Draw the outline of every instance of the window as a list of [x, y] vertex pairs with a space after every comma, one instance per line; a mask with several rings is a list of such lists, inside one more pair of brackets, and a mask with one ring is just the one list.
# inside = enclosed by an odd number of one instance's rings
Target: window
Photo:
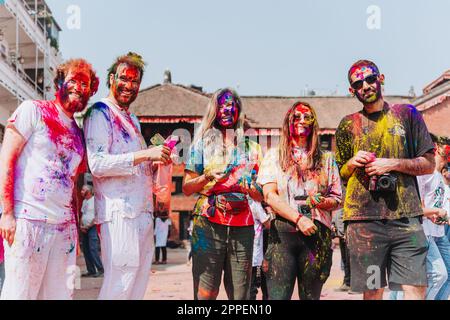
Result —
[[320, 143], [320, 147], [324, 150], [326, 150], [331, 151], [332, 147], [332, 136], [330, 135], [320, 135], [319, 137]]
[[183, 177], [181, 177], [175, 176], [177, 177], [172, 177], [172, 194], [174, 195], [183, 193], [182, 192], [182, 183]]

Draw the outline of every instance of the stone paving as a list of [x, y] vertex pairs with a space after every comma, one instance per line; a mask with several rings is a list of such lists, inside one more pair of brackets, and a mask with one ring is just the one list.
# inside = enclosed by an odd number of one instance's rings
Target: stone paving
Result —
[[[193, 300], [193, 295], [191, 266], [187, 265], [187, 257], [188, 249], [168, 249], [168, 264], [164, 265], [153, 265], [151, 274], [147, 290], [144, 299], [149, 300]], [[321, 299], [326, 300], [362, 300], [362, 294], [350, 294], [346, 292], [339, 292], [335, 290], [341, 285], [343, 277], [343, 272], [340, 267], [340, 252], [337, 246], [333, 253], [333, 263], [330, 277], [325, 284], [322, 293]], [[75, 290], [75, 300], [96, 299], [102, 283], [102, 278], [81, 278], [80, 289]], [[82, 273], [86, 272], [83, 256], [79, 256], [77, 261]], [[227, 299], [223, 284], [218, 297], [219, 301]], [[298, 299], [297, 289], [295, 289], [292, 299]], [[385, 298], [387, 298], [388, 292], [386, 289]], [[257, 299], [261, 299], [260, 292]]]

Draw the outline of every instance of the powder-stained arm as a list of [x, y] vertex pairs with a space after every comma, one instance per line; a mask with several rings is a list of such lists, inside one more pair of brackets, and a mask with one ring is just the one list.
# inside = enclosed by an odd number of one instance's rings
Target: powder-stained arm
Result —
[[412, 159], [397, 159], [398, 164], [396, 166], [396, 171], [415, 176], [417, 176], [434, 173], [435, 166], [435, 162], [434, 153], [428, 152], [423, 155], [423, 156]]
[[26, 140], [15, 128], [13, 125], [8, 125], [5, 132], [2, 149], [0, 155], [0, 199], [3, 212], [0, 222], [0, 234], [11, 246], [14, 240], [15, 232], [14, 201], [15, 171], [17, 160], [22, 151], [25, 144]]
[[367, 174], [371, 176], [376, 175], [381, 175], [386, 173], [395, 171], [414, 176], [418, 176], [433, 173], [435, 166], [434, 153], [428, 152], [421, 156], [416, 158], [410, 159], [395, 159], [377, 158], [372, 162], [366, 165], [365, 170]]
[[104, 110], [94, 108], [84, 121], [84, 130], [89, 166], [92, 174], [97, 177], [107, 177], [130, 176], [135, 173], [134, 167], [139, 164], [146, 161], [161, 161], [166, 164], [169, 160], [171, 150], [164, 146], [153, 147], [148, 149], [120, 154], [111, 154], [109, 151], [112, 144], [112, 133], [113, 127]]
[[277, 191], [277, 183], [268, 183], [263, 186], [263, 190], [266, 203], [274, 210], [276, 214], [294, 223], [297, 222], [297, 226], [300, 231], [305, 235], [309, 236], [315, 233], [317, 229], [312, 220], [305, 216], [301, 216], [301, 218], [297, 221], [299, 216], [299, 212], [289, 206], [289, 204], [282, 200]]

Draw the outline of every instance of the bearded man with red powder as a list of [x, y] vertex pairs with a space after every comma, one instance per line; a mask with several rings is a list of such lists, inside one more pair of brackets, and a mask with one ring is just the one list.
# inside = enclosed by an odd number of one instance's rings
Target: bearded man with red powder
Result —
[[361, 60], [352, 65], [348, 73], [348, 79], [350, 83], [350, 93], [362, 103], [363, 107], [361, 111], [347, 116], [342, 120], [336, 132], [337, 153], [336, 158], [342, 179], [347, 186], [343, 218], [347, 225], [347, 238], [350, 257], [351, 276], [351, 287], [353, 291], [364, 292], [364, 299], [382, 299], [384, 287], [388, 284], [391, 290], [403, 290], [405, 299], [424, 299], [427, 284], [426, 267], [427, 241], [421, 225], [423, 213], [418, 191], [416, 176], [432, 173], [434, 169], [434, 145], [421, 114], [413, 105], [401, 104], [391, 104], [385, 101], [382, 94], [382, 88], [385, 78], [373, 61]]
[[0, 235], [4, 238], [5, 250], [5, 280], [1, 299], [34, 300], [73, 299], [73, 294], [76, 266], [77, 226], [76, 228], [75, 187], [78, 174], [83, 173], [85, 168], [85, 149], [82, 133], [74, 119], [74, 113], [82, 111], [86, 106], [90, 97], [96, 93], [99, 81], [91, 65], [83, 59], [73, 59], [59, 66], [54, 82], [57, 93], [55, 101], [24, 101], [16, 110], [8, 121], [0, 157], [0, 191], [3, 214], [0, 220]]

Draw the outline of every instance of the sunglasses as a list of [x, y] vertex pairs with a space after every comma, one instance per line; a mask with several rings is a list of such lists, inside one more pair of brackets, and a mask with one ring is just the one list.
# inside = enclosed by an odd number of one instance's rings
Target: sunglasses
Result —
[[313, 123], [315, 119], [313, 115], [307, 114], [295, 114], [292, 119], [293, 119], [294, 122], [299, 121], [303, 118], [306, 124], [311, 124]]
[[362, 80], [358, 80], [352, 83], [351, 82], [351, 87], [355, 90], [360, 90], [363, 86], [364, 82], [366, 82], [370, 85], [375, 83], [376, 82], [378, 78], [378, 74], [373, 74], [368, 76]]

